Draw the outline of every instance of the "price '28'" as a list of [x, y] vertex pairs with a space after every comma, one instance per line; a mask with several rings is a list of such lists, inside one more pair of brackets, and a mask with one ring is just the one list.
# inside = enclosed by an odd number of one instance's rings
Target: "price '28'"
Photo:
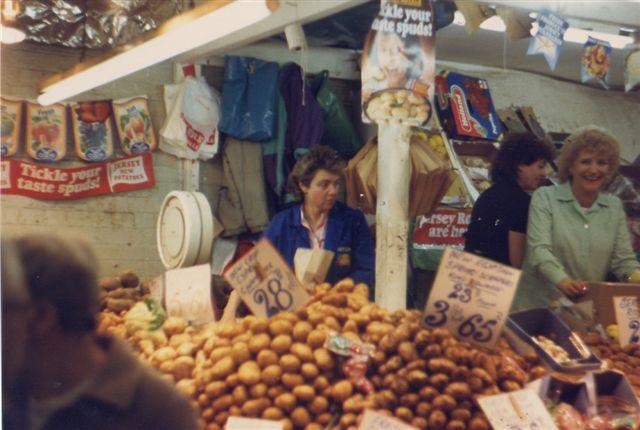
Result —
[[[272, 278], [267, 281], [267, 287], [268, 293], [263, 289], [257, 289], [253, 294], [253, 300], [258, 304], [264, 303], [267, 316], [271, 317], [279, 312], [288, 310], [293, 305], [293, 298], [290, 292], [283, 289], [280, 281], [276, 278]], [[273, 299], [273, 304], [270, 299], [270, 295]]]

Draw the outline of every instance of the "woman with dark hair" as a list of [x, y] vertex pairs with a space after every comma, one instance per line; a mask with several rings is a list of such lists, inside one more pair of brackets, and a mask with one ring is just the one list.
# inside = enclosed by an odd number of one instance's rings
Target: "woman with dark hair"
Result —
[[363, 214], [359, 211], [351, 208], [336, 200], [339, 189], [339, 183], [344, 167], [344, 163], [333, 149], [322, 146], [313, 146], [310, 151], [299, 159], [290, 174], [287, 186], [300, 203], [284, 210], [277, 214], [263, 233], [279, 251], [292, 269], [295, 253], [298, 248], [323, 249], [333, 251], [335, 255], [326, 281], [332, 283], [350, 276], [356, 283], [362, 282], [373, 288], [374, 280], [374, 256], [373, 241]]
[[599, 127], [590, 126], [577, 130], [566, 139], [557, 163], [560, 185], [553, 187], [544, 187], [533, 194], [530, 209], [526, 258], [520, 283], [513, 307], [517, 310], [555, 305], [563, 296], [575, 300], [587, 293], [589, 282], [602, 282], [611, 271], [620, 282], [640, 283], [640, 264], [633, 253], [625, 215], [620, 198], [603, 192], [605, 186], [617, 172], [619, 163], [619, 143], [610, 133]]
[[465, 250], [517, 268], [522, 267], [525, 253], [528, 211], [531, 198], [529, 194], [540, 186], [545, 178], [546, 164], [552, 160], [550, 146], [531, 133], [509, 135], [502, 144], [492, 165], [490, 173], [493, 185], [482, 193], [474, 205], [470, 224], [466, 236]]

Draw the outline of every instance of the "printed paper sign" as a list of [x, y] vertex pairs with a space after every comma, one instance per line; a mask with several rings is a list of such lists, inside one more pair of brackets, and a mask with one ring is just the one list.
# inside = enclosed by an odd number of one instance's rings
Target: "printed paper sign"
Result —
[[530, 389], [526, 389], [492, 396], [480, 397], [477, 402], [491, 423], [493, 429], [498, 430], [558, 430], [552, 418], [547, 411], [542, 401], [535, 392]]
[[246, 254], [225, 272], [224, 277], [238, 292], [242, 299], [256, 316], [263, 317], [269, 317], [279, 312], [286, 311], [294, 311], [304, 306], [311, 298], [279, 253], [267, 239], [261, 239], [253, 249]]
[[551, 69], [554, 71], [559, 57], [565, 31], [569, 28], [569, 22], [557, 15], [545, 9], [538, 15], [537, 19], [538, 31], [531, 41], [527, 53], [529, 55], [543, 54]]
[[417, 225], [413, 234], [413, 249], [443, 249], [447, 246], [452, 246], [459, 249], [464, 248], [465, 239], [464, 235], [467, 230], [470, 223], [471, 214], [471, 210], [465, 209], [445, 209], [439, 208], [433, 214], [428, 217], [420, 216], [417, 220]]
[[282, 422], [260, 419], [254, 419], [238, 417], [229, 417], [227, 421], [225, 426], [225, 430], [283, 430], [283, 426]]
[[380, 123], [389, 120], [399, 121], [408, 125], [425, 126], [432, 116], [435, 68], [435, 41], [434, 12], [431, 0], [386, 0], [381, 2], [380, 12], [375, 18], [365, 42], [361, 68], [363, 121]]
[[1, 98], [0, 99], [0, 113], [1, 117], [0, 130], [0, 156], [6, 157], [15, 155], [20, 144], [20, 132], [22, 121], [22, 102]]
[[396, 418], [392, 417], [370, 410], [365, 410], [360, 425], [358, 426], [358, 430], [417, 430], [416, 427], [411, 426]]
[[612, 49], [609, 42], [589, 37], [583, 48], [583, 52], [581, 56], [581, 80], [583, 83], [592, 80], [599, 82], [604, 88], [609, 89], [608, 80], [609, 82], [610, 56]]
[[629, 344], [636, 344], [640, 343], [640, 310], [638, 307], [638, 296], [625, 296], [623, 297], [613, 297], [615, 313], [617, 323], [619, 332], [619, 341], [621, 346], [623, 347]]
[[3, 194], [15, 194], [45, 200], [70, 200], [106, 194], [150, 188], [155, 185], [152, 156], [149, 152], [108, 162], [73, 168], [61, 168], [36, 164], [10, 159], [1, 161], [2, 180], [0, 189]]
[[206, 264], [187, 268], [170, 270], [165, 273], [165, 297], [166, 309], [169, 316], [181, 317], [192, 324], [196, 325], [200, 325], [208, 323], [214, 320], [213, 305], [211, 298], [211, 268], [210, 264]]
[[504, 326], [517, 286], [521, 274], [520, 270], [468, 253], [448, 248], [444, 252], [425, 311], [424, 323], [431, 328], [444, 327], [450, 330], [456, 337], [482, 347], [493, 348]]

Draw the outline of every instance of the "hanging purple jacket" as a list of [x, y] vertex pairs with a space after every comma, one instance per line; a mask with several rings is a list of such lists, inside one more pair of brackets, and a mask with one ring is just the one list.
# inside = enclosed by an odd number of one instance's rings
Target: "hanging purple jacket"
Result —
[[313, 93], [306, 83], [304, 93], [302, 86], [302, 71], [300, 66], [294, 63], [287, 63], [280, 69], [279, 78], [279, 89], [285, 103], [287, 114], [287, 127], [284, 154], [284, 178], [287, 178], [296, 161], [295, 154], [300, 149], [306, 149], [315, 144], [319, 144], [324, 131], [323, 112], [316, 100]]

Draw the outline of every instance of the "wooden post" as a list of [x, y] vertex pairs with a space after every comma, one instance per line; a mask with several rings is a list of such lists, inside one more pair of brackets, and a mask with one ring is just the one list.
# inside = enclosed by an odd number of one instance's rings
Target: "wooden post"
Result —
[[409, 157], [410, 127], [397, 124], [379, 125], [378, 134], [378, 173], [376, 219], [376, 266], [375, 299], [376, 303], [389, 311], [393, 311], [406, 308], [407, 289], [409, 205], [410, 161]]

